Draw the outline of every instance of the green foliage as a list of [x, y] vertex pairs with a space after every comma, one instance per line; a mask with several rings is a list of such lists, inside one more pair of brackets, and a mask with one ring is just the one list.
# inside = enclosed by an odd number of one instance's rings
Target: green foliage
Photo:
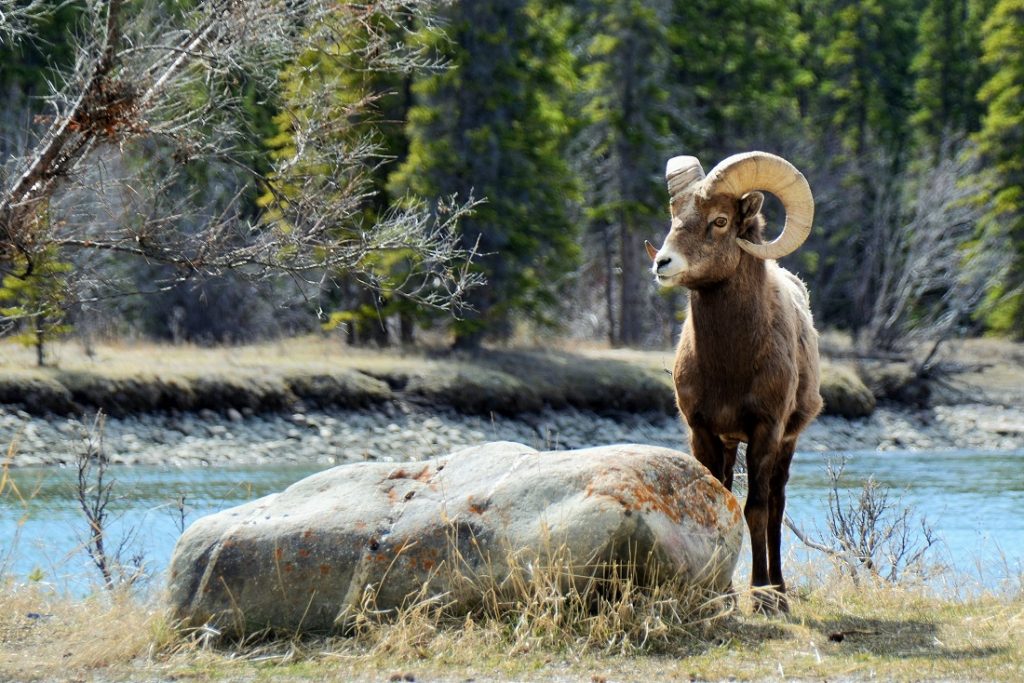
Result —
[[42, 12], [32, 25], [33, 40], [0, 41], [0, 84], [18, 84], [36, 94], [46, 94], [56, 73], [73, 65], [75, 56], [74, 43], [71, 39], [85, 9], [86, 2], [73, 1], [49, 4], [55, 5], [47, 12]]
[[65, 335], [71, 331], [71, 326], [65, 323], [67, 298], [66, 277], [72, 270], [72, 264], [60, 260], [56, 248], [51, 246], [33, 257], [29, 268], [29, 262], [24, 259], [17, 263], [18, 272], [5, 276], [0, 285], [0, 303], [7, 304], [0, 309], [0, 315], [20, 320], [22, 332], [12, 338], [19, 343], [37, 348], [37, 365], [44, 366], [44, 345]]
[[[1021, 0], [654, 0], [453, 0], [428, 17], [402, 4], [337, 4], [330, 31], [300, 34], [319, 41], [287, 63], [270, 62], [278, 83], [230, 66], [183, 86], [168, 107], [198, 111], [228, 92], [234, 105], [202, 125], [245, 163], [229, 165], [198, 143], [202, 134], [141, 141], [132, 164], [169, 165], [182, 172], [178, 184], [163, 189], [155, 215], [202, 223], [178, 205], [178, 197], [193, 193], [214, 214], [240, 185], [241, 164], [268, 178], [240, 195], [238, 215], [282, 236], [267, 261], [286, 263], [296, 255], [294, 236], [313, 223], [326, 238], [315, 246], [314, 269], [327, 262], [327, 244], [336, 239], [358, 256], [342, 271], [325, 267], [320, 303], [330, 327], [345, 326], [352, 342], [388, 343], [384, 322], [400, 316], [403, 330], [440, 319], [410, 293], [445, 289], [413, 276], [434, 258], [393, 237], [381, 248], [367, 248], [367, 235], [414, 202], [405, 197], [485, 199], [461, 226], [461, 247], [478, 250], [472, 266], [490, 282], [466, 298], [474, 309], [454, 324], [458, 342], [473, 347], [485, 334], [506, 337], [518, 315], [542, 324], [555, 323], [582, 272], [593, 290], [585, 306], [603, 306], [617, 342], [647, 341], [657, 320], [675, 321], [672, 298], [656, 298], [639, 245], [660, 236], [666, 225], [663, 163], [671, 154], [695, 154], [708, 165], [738, 150], [763, 149], [785, 155], [807, 174], [820, 206], [811, 240], [787, 263], [808, 279], [821, 324], [857, 329], [870, 322], [906, 255], [886, 248], [912, 232], [909, 221], [927, 186], [926, 180], [967, 134], [977, 144], [987, 185], [977, 204], [990, 205], [970, 252], [1013, 251], [1015, 259], [1004, 279], [993, 278], [983, 314], [990, 329], [1024, 335], [1024, 13]], [[52, 71], [74, 63], [72, 33], [84, 28], [83, 2], [60, 3], [32, 28], [36, 37], [3, 45], [0, 80], [12, 90], [12, 134], [52, 78]], [[381, 35], [435, 67], [398, 71], [372, 59]], [[197, 0], [153, 3], [141, 23], [180, 18]], [[141, 234], [146, 212], [136, 211], [130, 228]], [[138, 282], [151, 282], [151, 271], [139, 269]], [[582, 252], [589, 260], [585, 271], [576, 270]], [[311, 196], [325, 199], [308, 211]]]
[[[410, 98], [411, 74], [367, 69], [362, 65], [362, 54], [369, 42], [370, 32], [389, 35], [396, 44], [405, 40], [407, 29], [388, 14], [370, 14], [365, 22], [343, 22], [341, 34], [332, 34], [330, 42], [310, 49], [281, 71], [281, 111], [272, 119], [277, 132], [266, 141], [273, 159], [284, 163], [286, 171], [275, 176], [259, 202], [273, 221], [282, 219], [281, 208], [300, 195], [304, 184], [324, 181], [323, 193], [336, 195], [338, 202], [352, 201], [335, 187], [360, 185], [355, 212], [348, 222], [332, 226], [334, 231], [356, 240], [364, 227], [385, 219], [395, 201], [386, 188], [388, 174], [405, 154], [407, 143], [404, 128]], [[324, 293], [330, 311], [325, 329], [346, 325], [352, 343], [388, 342], [382, 320], [395, 313], [425, 319], [433, 312], [401, 297], [404, 283], [417, 262], [415, 254], [406, 248], [368, 254], [359, 264], [366, 274], [359, 282], [345, 273], [332, 274], [336, 286]], [[351, 163], [341, 165], [346, 177], [337, 179], [338, 161], [321, 152], [335, 146], [348, 150]]]
[[918, 22], [918, 49], [911, 66], [915, 77], [914, 90], [916, 105], [911, 121], [916, 131], [919, 143], [934, 157], [938, 152], [944, 138], [952, 134], [976, 131], [979, 126], [982, 110], [976, 96], [985, 73], [981, 63], [981, 23], [990, 8], [991, 0], [929, 0]]
[[814, 74], [801, 63], [808, 48], [806, 35], [801, 32], [799, 16], [792, 0], [704, 0], [694, 1], [676, 0], [672, 5], [672, 17], [666, 28], [671, 49], [672, 71], [667, 83], [674, 89], [674, 105], [678, 107], [691, 97], [695, 116], [688, 116], [674, 125], [674, 132], [687, 143], [687, 151], [703, 159], [718, 159], [747, 145], [770, 140], [784, 140], [798, 116], [797, 92], [812, 85]]
[[867, 153], [870, 146], [879, 145], [899, 156], [905, 151], [913, 83], [909, 76], [909, 68], [914, 53], [916, 25], [916, 3], [911, 0], [834, 0], [817, 5], [815, 32], [821, 69], [819, 77], [826, 116], [838, 130], [849, 153], [854, 156]]
[[444, 29], [423, 28], [419, 39], [448, 62], [448, 69], [425, 76], [413, 86], [418, 103], [409, 111], [409, 155], [392, 179], [391, 189], [430, 198], [448, 197], [487, 199], [460, 226], [462, 247], [478, 252], [472, 266], [486, 275], [487, 284], [470, 292], [467, 301], [474, 308], [454, 324], [457, 345], [476, 347], [486, 332], [502, 337], [510, 332], [513, 315], [518, 312], [535, 321], [551, 322], [549, 315], [558, 300], [559, 287], [574, 271], [578, 248], [567, 204], [578, 192], [564, 155], [569, 123], [559, 103], [567, 56], [556, 15], [544, 3], [524, 0], [501, 0], [490, 3], [462, 0], [441, 9]]
[[[806, 3], [803, 20], [809, 39], [806, 66], [813, 71], [816, 86], [805, 94], [805, 116], [797, 133], [813, 143], [812, 166], [807, 171], [819, 201], [826, 199], [828, 210], [819, 212], [811, 239], [798, 255], [808, 277], [818, 318], [857, 331], [871, 319], [876, 300], [886, 279], [884, 251], [888, 233], [900, 216], [900, 180], [912, 152], [909, 118], [913, 104], [910, 65], [915, 52], [918, 0], [831, 0], [821, 3]], [[816, 179], [822, 176], [829, 180], [824, 186]]]
[[581, 145], [588, 153], [578, 164], [585, 191], [585, 213], [592, 251], [600, 251], [605, 266], [604, 279], [610, 301], [613, 291], [619, 294], [617, 319], [609, 309], [610, 338], [617, 343], [637, 343], [642, 335], [642, 320], [650, 317], [645, 308], [645, 297], [650, 287], [638, 245], [651, 236], [648, 227], [661, 220], [667, 198], [660, 172], [666, 156], [672, 154], [671, 128], [680, 102], [676, 102], [670, 84], [669, 7], [667, 2], [596, 0], [579, 3], [577, 10], [582, 35], [581, 84], [582, 116]]
[[991, 239], [1001, 237], [1007, 240], [1012, 253], [1010, 268], [1004, 280], [994, 284], [988, 295], [987, 322], [992, 330], [1024, 337], [1024, 40], [1024, 0], [1000, 0], [983, 26], [983, 63], [992, 73], [979, 92], [979, 99], [986, 107], [981, 129], [976, 138], [983, 158], [991, 171], [992, 181], [985, 189], [986, 196], [991, 198], [991, 209], [982, 222], [982, 235]]

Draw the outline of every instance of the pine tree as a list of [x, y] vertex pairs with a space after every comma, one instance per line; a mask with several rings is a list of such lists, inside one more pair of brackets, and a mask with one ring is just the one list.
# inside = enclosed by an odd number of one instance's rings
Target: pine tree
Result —
[[811, 85], [813, 75], [800, 64], [806, 48], [799, 17], [790, 0], [676, 0], [668, 27], [668, 38], [672, 51], [671, 85], [674, 103], [689, 115], [675, 118], [673, 132], [687, 146], [688, 153], [710, 161], [752, 147], [763, 148], [791, 136], [798, 114], [797, 91]]
[[669, 129], [674, 106], [668, 89], [670, 57], [667, 39], [670, 12], [668, 3], [646, 0], [581, 2], [578, 9], [587, 37], [583, 53], [583, 113], [586, 124], [580, 138], [580, 168], [586, 190], [586, 204], [590, 231], [602, 254], [610, 342], [614, 344], [637, 344], [643, 336], [645, 319], [650, 318], [649, 294], [652, 287], [646, 274], [648, 262], [641, 248], [644, 238], [657, 238], [664, 232], [666, 196], [661, 171], [669, 148]]
[[929, 0], [918, 23], [918, 49], [911, 66], [914, 76], [915, 111], [911, 119], [919, 144], [933, 161], [939, 155], [943, 144], [950, 136], [961, 136], [978, 130], [982, 111], [977, 95], [985, 75], [981, 63], [981, 22], [990, 10], [991, 0]]
[[[408, 145], [403, 128], [410, 103], [411, 73], [366, 68], [362, 58], [370, 33], [391, 35], [391, 42], [402, 43], [408, 30], [402, 14], [369, 14], [365, 22], [342, 23], [343, 35], [331, 35], [329, 43], [309, 50], [281, 71], [281, 111], [272, 119], [277, 131], [267, 142], [274, 160], [290, 162], [286, 172], [274, 177], [271, 190], [260, 201], [274, 213], [298, 187], [311, 182], [324, 182], [324, 192], [330, 193], [334, 184], [360, 187], [358, 192], [343, 201], [358, 203], [348, 220], [332, 229], [356, 237], [362, 227], [382, 221], [394, 203], [387, 189], [387, 175], [404, 156]], [[369, 255], [361, 264], [366, 272], [359, 280], [347, 273], [333, 273], [321, 296], [330, 311], [326, 327], [346, 326], [350, 343], [384, 345], [390, 342], [385, 319], [391, 315], [414, 316], [419, 306], [403, 299], [395, 289], [409, 272], [408, 261], [416, 259], [409, 250], [395, 249]], [[403, 321], [403, 340], [412, 339], [411, 325]], [[337, 159], [336, 148], [347, 150], [348, 159]]]
[[568, 205], [578, 192], [563, 155], [568, 131], [565, 114], [558, 107], [567, 52], [545, 3], [525, 0], [498, 0], [489, 3], [461, 0], [442, 9], [443, 30], [423, 30], [423, 40], [445, 58], [449, 67], [414, 84], [415, 105], [409, 113], [409, 156], [393, 178], [392, 189], [430, 198], [450, 197], [486, 199], [460, 225], [462, 246], [478, 254], [472, 265], [486, 276], [487, 284], [469, 292], [467, 299], [473, 308], [454, 324], [456, 348], [477, 348], [486, 334], [508, 336], [516, 313], [544, 323], [556, 302], [559, 285], [575, 270], [578, 247]]
[[986, 166], [992, 171], [992, 181], [985, 194], [991, 197], [992, 207], [982, 223], [983, 239], [1006, 239], [1012, 250], [1012, 261], [1007, 275], [989, 291], [986, 322], [996, 331], [1024, 338], [1024, 39], [1024, 0], [1000, 0], [984, 24], [983, 62], [992, 74], [979, 92], [979, 99], [986, 107], [980, 131], [976, 137]]
[[15, 265], [17, 270], [4, 277], [0, 286], [0, 303], [7, 304], [0, 309], [0, 315], [21, 321], [22, 332], [13, 337], [14, 341], [36, 349], [37, 366], [45, 366], [45, 345], [71, 332], [72, 326], [65, 324], [67, 295], [66, 279], [72, 268], [71, 264], [60, 260], [56, 247], [51, 245], [41, 252], [19, 260]]
[[909, 120], [913, 103], [913, 81], [909, 69], [915, 50], [917, 0], [834, 0], [810, 5], [815, 15], [808, 21], [817, 89], [808, 106], [808, 115], [817, 134], [819, 175], [833, 178], [833, 209], [816, 220], [817, 229], [806, 253], [818, 256], [810, 275], [815, 304], [821, 317], [856, 332], [871, 318], [882, 275], [884, 244], [897, 219], [901, 190], [897, 182], [908, 161], [911, 149]]

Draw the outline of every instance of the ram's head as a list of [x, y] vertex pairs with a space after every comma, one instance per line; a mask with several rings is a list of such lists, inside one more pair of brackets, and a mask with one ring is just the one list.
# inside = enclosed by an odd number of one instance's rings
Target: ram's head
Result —
[[[814, 205], [809, 185], [803, 175], [785, 159], [765, 152], [750, 152], [729, 157], [717, 165], [706, 177], [698, 160], [689, 156], [674, 157], [667, 163], [666, 174], [670, 196], [671, 228], [661, 248], [656, 250], [648, 241], [645, 245], [652, 260], [652, 271], [660, 284], [699, 288], [727, 279], [734, 273], [744, 253], [763, 259], [778, 259], [796, 250], [807, 238], [813, 221]], [[768, 244], [762, 243], [763, 218], [760, 213], [764, 198], [762, 190], [778, 196], [786, 211], [786, 221], [779, 237]]]

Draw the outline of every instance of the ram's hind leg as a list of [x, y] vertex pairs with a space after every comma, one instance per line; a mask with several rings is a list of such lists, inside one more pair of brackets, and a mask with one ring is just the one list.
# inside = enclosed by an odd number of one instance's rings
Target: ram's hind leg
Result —
[[728, 491], [732, 491], [734, 476], [734, 469], [737, 455], [738, 443], [736, 440], [723, 440], [723, 449], [724, 477], [722, 481]]

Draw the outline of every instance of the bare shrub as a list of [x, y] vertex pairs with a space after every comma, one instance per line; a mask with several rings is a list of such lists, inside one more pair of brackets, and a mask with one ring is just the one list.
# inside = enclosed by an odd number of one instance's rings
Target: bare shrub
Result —
[[826, 526], [827, 534], [814, 539], [802, 530], [787, 516], [786, 524], [805, 545], [842, 561], [856, 583], [862, 573], [881, 578], [894, 583], [899, 582], [908, 572], [921, 570], [928, 550], [937, 543], [937, 537], [925, 518], [916, 514], [911, 507], [903, 505], [900, 497], [893, 498], [889, 488], [870, 477], [864, 482], [859, 492], [844, 491], [842, 477], [847, 461], [844, 456], [838, 463], [831, 459], [826, 466], [829, 487]]
[[53, 9], [47, 6], [53, 3], [48, 3], [43, 0], [0, 0], [0, 47], [10, 42], [15, 42], [31, 32], [33, 23]]
[[104, 449], [103, 441], [105, 417], [102, 411], [98, 411], [92, 425], [83, 436], [82, 446], [76, 455], [77, 480], [75, 490], [77, 499], [87, 525], [88, 533], [82, 544], [103, 579], [105, 587], [112, 591], [118, 588], [131, 586], [145, 576], [143, 554], [130, 552], [136, 538], [136, 529], [131, 529], [116, 540], [111, 539], [109, 531], [112, 515], [110, 505], [117, 480], [107, 479], [109, 460]]
[[998, 244], [983, 244], [977, 241], [976, 226], [986, 207], [978, 199], [982, 182], [978, 155], [965, 143], [953, 141], [944, 144], [936, 161], [917, 173], [908, 173], [902, 184], [907, 210], [902, 216], [896, 211], [899, 200], [890, 201], [891, 214], [879, 218], [889, 229], [878, 245], [880, 269], [873, 309], [863, 339], [866, 349], [873, 351], [902, 351], [922, 342], [932, 342], [931, 351], [918, 361], [919, 369], [926, 369], [941, 342], [971, 323], [970, 315], [977, 308], [991, 282], [1009, 264], [1009, 251]]

